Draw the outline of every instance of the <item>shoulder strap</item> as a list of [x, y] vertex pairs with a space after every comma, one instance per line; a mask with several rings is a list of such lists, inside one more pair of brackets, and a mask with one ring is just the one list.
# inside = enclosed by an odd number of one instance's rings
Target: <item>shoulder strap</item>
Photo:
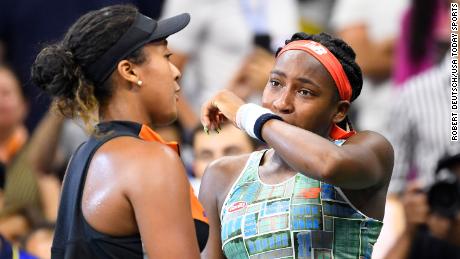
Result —
[[256, 151], [251, 153], [245, 165], [240, 174], [236, 180], [232, 185], [224, 200], [221, 210], [220, 217], [221, 222], [223, 221], [223, 217], [226, 211], [228, 203], [233, 193], [238, 187], [247, 182], [252, 181], [256, 181], [257, 177], [256, 173], [261, 160], [264, 154], [268, 150], [262, 150], [260, 151]]
[[[267, 150], [260, 150], [262, 151], [257, 151], [251, 154], [246, 165], [242, 171], [241, 175], [236, 182], [235, 187], [245, 183], [248, 182], [256, 181], [258, 178], [258, 170], [261, 160], [263, 156]], [[232, 188], [231, 192], [234, 189]]]
[[137, 135], [128, 131], [117, 132], [113, 131], [98, 137], [92, 137], [86, 142], [79, 147], [72, 157], [67, 169], [63, 183], [60, 203], [56, 225], [52, 248], [52, 258], [90, 258], [91, 254], [89, 249], [75, 248], [77, 249], [66, 249], [66, 244], [79, 240], [84, 241], [85, 237], [84, 228], [84, 221], [81, 209], [81, 197], [90, 161], [97, 149], [108, 141], [116, 137], [123, 136], [129, 136], [138, 137]]

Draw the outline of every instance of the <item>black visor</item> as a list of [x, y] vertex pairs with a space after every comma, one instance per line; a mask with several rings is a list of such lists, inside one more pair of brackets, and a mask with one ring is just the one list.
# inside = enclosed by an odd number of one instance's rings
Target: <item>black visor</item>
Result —
[[138, 13], [135, 20], [131, 26], [112, 47], [85, 70], [87, 77], [97, 84], [103, 83], [108, 78], [119, 62], [125, 58], [130, 54], [147, 43], [163, 39], [183, 29], [190, 22], [190, 15], [186, 13], [162, 20], [157, 22], [149, 17]]

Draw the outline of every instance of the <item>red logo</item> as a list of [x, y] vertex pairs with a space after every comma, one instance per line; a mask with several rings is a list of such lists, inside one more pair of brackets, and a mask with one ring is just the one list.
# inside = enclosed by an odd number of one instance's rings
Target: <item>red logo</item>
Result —
[[228, 212], [234, 212], [244, 208], [247, 206], [247, 203], [243, 201], [239, 201], [234, 203], [229, 207]]

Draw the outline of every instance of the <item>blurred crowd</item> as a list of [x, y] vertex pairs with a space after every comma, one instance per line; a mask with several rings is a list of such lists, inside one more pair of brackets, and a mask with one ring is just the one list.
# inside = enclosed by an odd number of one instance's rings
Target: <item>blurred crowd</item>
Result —
[[311, 33], [326, 32], [339, 36], [354, 49], [365, 79], [362, 94], [352, 106], [351, 120], [357, 130], [374, 130], [389, 139], [395, 149], [395, 165], [387, 199], [384, 227], [374, 250], [373, 258], [460, 258], [460, 143], [450, 141], [450, 1], [444, 0], [212, 0], [118, 1], [114, 0], [94, 1], [19, 1], [0, 1], [0, 258], [50, 258], [50, 250], [57, 213], [61, 182], [72, 153], [87, 137], [82, 122], [69, 120], [59, 115], [38, 88], [30, 83], [30, 66], [42, 44], [57, 41], [70, 24], [86, 11], [117, 3], [130, 3], [137, 6], [141, 12], [155, 18], [168, 17], [185, 11], [193, 16], [190, 25], [181, 33], [168, 38], [173, 61], [182, 72], [178, 119], [173, 125], [154, 129], [168, 141], [178, 141], [181, 145], [181, 153], [193, 187], [198, 194], [200, 181], [207, 164], [221, 157], [251, 152], [264, 147], [230, 124], [225, 124], [218, 133], [205, 133], [199, 121], [200, 105], [219, 90], [226, 88], [248, 101], [258, 104], [274, 61], [274, 52], [296, 31]]

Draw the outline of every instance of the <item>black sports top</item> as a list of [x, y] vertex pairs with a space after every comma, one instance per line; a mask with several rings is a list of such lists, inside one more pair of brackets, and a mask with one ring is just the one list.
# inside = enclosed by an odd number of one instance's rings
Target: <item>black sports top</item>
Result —
[[[131, 136], [148, 141], [156, 141], [164, 143], [178, 151], [177, 144], [168, 144], [163, 141], [159, 135], [147, 126], [133, 122], [121, 121], [102, 122], [96, 127], [97, 137], [93, 136], [86, 142], [80, 146], [73, 156], [69, 164], [63, 184], [60, 203], [52, 248], [52, 259], [63, 258], [143, 258], [142, 240], [139, 234], [131, 236], [115, 237], [99, 232], [92, 228], [85, 220], [82, 212], [81, 203], [82, 195], [88, 168], [91, 160], [96, 150], [106, 142], [116, 137], [125, 136]], [[192, 215], [194, 219], [199, 248], [203, 250], [207, 242], [209, 229], [208, 222], [201, 205], [190, 187], [191, 195], [191, 199]]]

